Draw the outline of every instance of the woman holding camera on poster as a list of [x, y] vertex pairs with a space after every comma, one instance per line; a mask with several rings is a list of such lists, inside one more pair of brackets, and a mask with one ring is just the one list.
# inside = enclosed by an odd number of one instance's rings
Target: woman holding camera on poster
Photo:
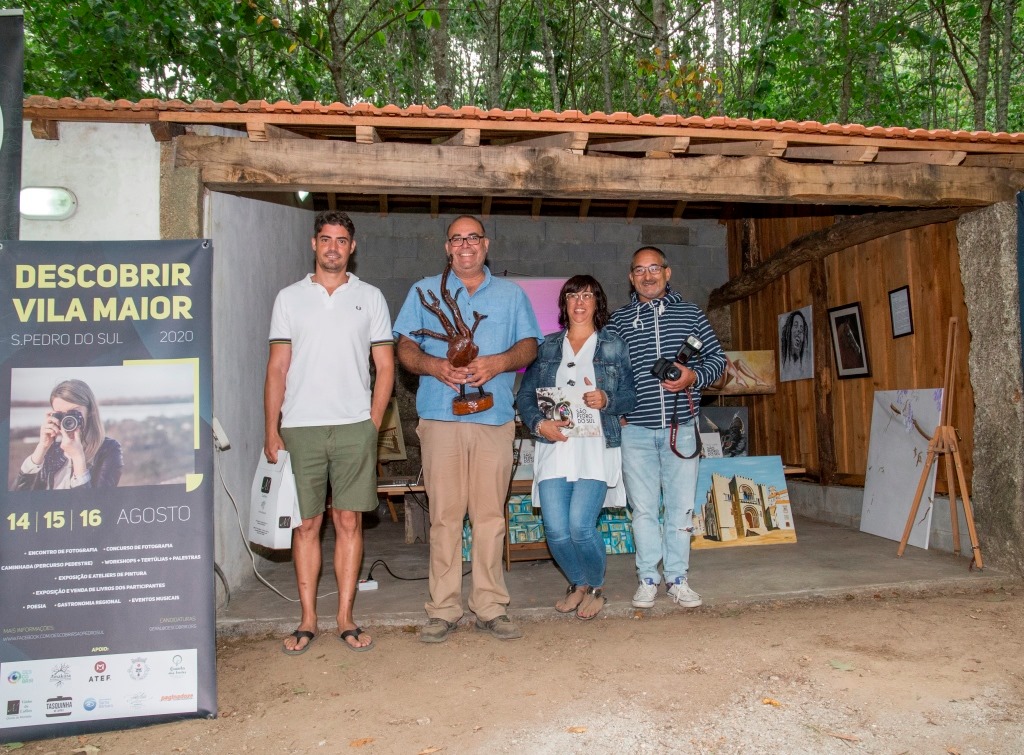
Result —
[[121, 476], [123, 464], [121, 445], [116, 440], [106, 437], [95, 395], [84, 381], [71, 379], [61, 382], [50, 393], [51, 410], [47, 411], [40, 429], [39, 441], [32, 453], [23, 463], [14, 486], [15, 490], [46, 490], [117, 487]]
[[[581, 620], [592, 620], [606, 604], [603, 592], [606, 556], [604, 541], [597, 529], [597, 520], [611, 488], [622, 492], [619, 417], [634, 408], [636, 397], [626, 344], [604, 327], [609, 318], [606, 296], [599, 282], [589, 275], [575, 275], [564, 284], [559, 295], [559, 323], [563, 329], [544, 338], [536, 359], [527, 370], [515, 400], [523, 422], [538, 440], [534, 464], [534, 494], [539, 500], [547, 543], [554, 559], [570, 583], [565, 596], [554, 605], [560, 613], [573, 613]], [[619, 505], [626, 505], [623, 493]]]

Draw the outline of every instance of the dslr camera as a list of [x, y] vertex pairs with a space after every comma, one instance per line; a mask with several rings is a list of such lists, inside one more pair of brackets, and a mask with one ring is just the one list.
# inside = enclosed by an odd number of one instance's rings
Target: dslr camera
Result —
[[692, 358], [700, 354], [703, 344], [696, 336], [690, 335], [686, 339], [673, 359], [659, 357], [652, 367], [650, 371], [661, 382], [677, 380], [681, 375], [681, 370], [674, 364], [677, 362], [684, 365]]
[[68, 412], [54, 412], [53, 416], [58, 422], [60, 429], [64, 432], [73, 432], [79, 429], [84, 423], [84, 416], [77, 410], [72, 410]]

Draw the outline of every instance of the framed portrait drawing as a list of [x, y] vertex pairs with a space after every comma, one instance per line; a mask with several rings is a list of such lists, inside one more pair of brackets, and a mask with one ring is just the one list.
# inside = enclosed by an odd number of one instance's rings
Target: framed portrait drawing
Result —
[[913, 334], [912, 313], [909, 292], [909, 286], [903, 286], [888, 292], [889, 299], [892, 334], [893, 339]]
[[828, 315], [838, 377], [842, 379], [870, 376], [870, 371], [860, 303], [853, 303], [828, 309]]
[[778, 315], [779, 378], [781, 382], [809, 379], [814, 377], [813, 333], [812, 326], [813, 320], [812, 305]]

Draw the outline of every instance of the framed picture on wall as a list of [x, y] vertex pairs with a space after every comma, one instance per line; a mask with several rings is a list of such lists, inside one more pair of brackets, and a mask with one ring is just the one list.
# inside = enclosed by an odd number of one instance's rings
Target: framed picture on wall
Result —
[[870, 376], [870, 370], [860, 304], [858, 302], [828, 309], [828, 315], [838, 377], [843, 379]]
[[913, 330], [912, 313], [909, 292], [909, 286], [906, 285], [888, 292], [889, 299], [892, 333], [893, 339], [912, 334]]

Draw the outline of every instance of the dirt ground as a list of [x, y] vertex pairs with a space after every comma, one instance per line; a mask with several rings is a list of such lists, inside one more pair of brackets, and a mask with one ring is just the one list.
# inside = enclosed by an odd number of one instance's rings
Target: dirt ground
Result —
[[524, 639], [502, 642], [464, 625], [443, 645], [419, 644], [413, 627], [375, 629], [376, 647], [368, 653], [352, 653], [326, 631], [303, 657], [287, 657], [278, 651], [279, 638], [231, 639], [219, 642], [219, 718], [25, 744], [25, 753], [512, 753], [1024, 753], [1024, 590], [914, 598], [885, 593], [867, 599], [758, 607], [682, 610], [670, 616], [604, 619], [588, 623], [552, 614], [551, 621], [524, 623]]

